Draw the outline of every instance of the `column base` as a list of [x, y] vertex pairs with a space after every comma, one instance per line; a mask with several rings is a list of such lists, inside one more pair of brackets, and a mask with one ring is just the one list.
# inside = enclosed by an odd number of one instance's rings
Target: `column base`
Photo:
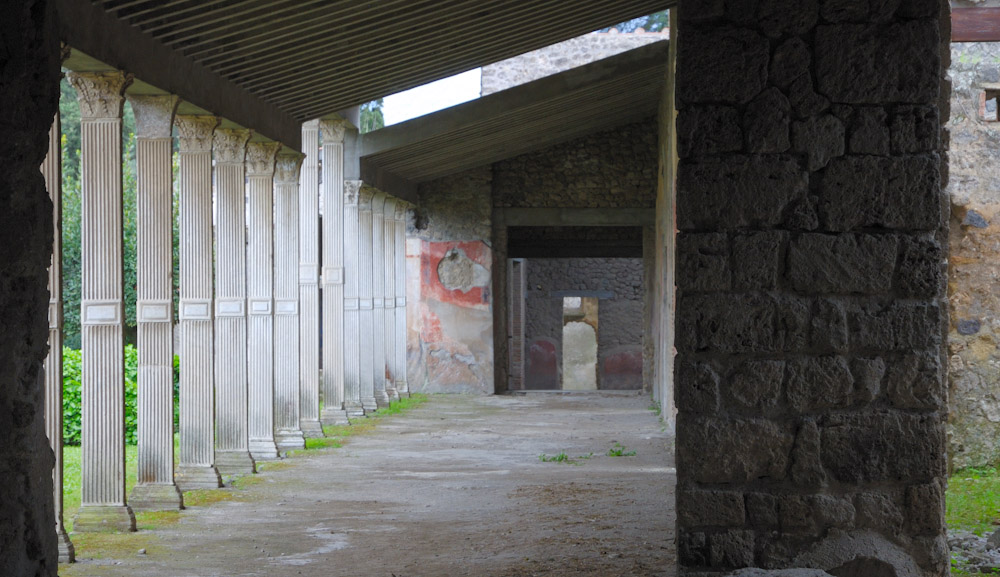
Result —
[[234, 476], [252, 474], [256, 473], [255, 462], [247, 450], [231, 451], [221, 451], [217, 450], [215, 455], [216, 467], [221, 475], [230, 476]]
[[69, 537], [64, 528], [60, 527], [57, 531], [58, 553], [58, 563], [75, 563], [75, 549]]
[[393, 386], [387, 384], [386, 391], [391, 403], [399, 400], [400, 396], [397, 389]]
[[136, 523], [133, 511], [128, 505], [82, 505], [74, 519], [74, 532], [136, 532]]
[[281, 458], [276, 445], [273, 439], [249, 439], [249, 450], [252, 457], [256, 462], [277, 460]]
[[343, 409], [323, 409], [320, 419], [323, 426], [338, 425], [345, 425], [349, 424], [349, 416], [347, 411]]
[[280, 454], [285, 455], [290, 451], [305, 449], [305, 438], [302, 430], [278, 430], [275, 435], [275, 443]]
[[374, 396], [369, 398], [365, 398], [361, 401], [363, 412], [366, 414], [372, 413], [378, 410], [379, 407]]
[[398, 393], [401, 398], [410, 398], [410, 392], [408, 388], [408, 385], [406, 381], [397, 381], [395, 387]]
[[129, 505], [134, 512], [147, 511], [155, 511], [178, 510], [184, 509], [182, 496], [176, 484], [137, 484], [133, 489], [129, 497]]
[[381, 390], [376, 392], [375, 397], [377, 407], [380, 409], [389, 407], [391, 399], [386, 390]]
[[[321, 422], [318, 420], [301, 420], [300, 425], [304, 438], [321, 438], [325, 436], [323, 432]], [[343, 418], [346, 422], [346, 417]]]
[[348, 420], [349, 421], [353, 419], [365, 417], [365, 412], [363, 406], [359, 403], [345, 403], [345, 414]]
[[220, 471], [214, 466], [180, 465], [175, 474], [175, 482], [181, 491], [188, 491], [202, 489], [213, 489], [223, 487]]

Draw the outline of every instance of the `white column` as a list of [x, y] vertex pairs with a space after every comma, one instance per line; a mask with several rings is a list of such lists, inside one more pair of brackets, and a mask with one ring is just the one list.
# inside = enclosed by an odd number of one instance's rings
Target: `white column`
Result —
[[362, 182], [350, 180], [343, 183], [344, 199], [343, 239], [344, 259], [344, 299], [344, 333], [343, 348], [344, 368], [343, 372], [344, 386], [344, 408], [349, 418], [364, 417], [364, 411], [361, 403], [360, 372], [360, 362], [361, 356], [359, 335], [360, 331], [359, 288], [359, 204]]
[[213, 116], [179, 116], [176, 120], [179, 142], [180, 220], [180, 312], [180, 455], [176, 479], [178, 485], [183, 491], [222, 486], [220, 473], [216, 466], [215, 449], [215, 406], [213, 300], [213, 225], [212, 156], [213, 134], [220, 120]]
[[300, 399], [300, 426], [305, 437], [314, 438], [323, 436], [320, 417], [320, 345], [319, 234], [319, 120], [303, 123], [302, 134], [302, 150], [305, 155], [302, 163], [298, 209], [299, 213], [299, 312], [300, 342], [299, 357], [301, 394]]
[[384, 224], [383, 231], [383, 257], [382, 266], [384, 281], [384, 309], [383, 347], [385, 363], [385, 387], [390, 400], [399, 400], [399, 395], [395, 385], [395, 378], [398, 373], [396, 365], [395, 342], [395, 221], [396, 198], [389, 197], [385, 200], [383, 215]]
[[256, 461], [275, 459], [279, 457], [274, 437], [274, 313], [273, 309], [274, 289], [273, 231], [274, 219], [273, 184], [276, 156], [281, 144], [273, 142], [253, 142], [248, 145], [246, 158], [248, 206], [247, 266], [248, 356], [248, 425], [250, 453]]
[[53, 205], [53, 248], [48, 274], [48, 285], [50, 296], [48, 316], [49, 320], [49, 352], [44, 362], [45, 380], [45, 419], [46, 433], [55, 457], [53, 472], [53, 495], [55, 510], [55, 526], [59, 550], [58, 563], [72, 563], [75, 559], [75, 552], [64, 526], [63, 517], [63, 412], [62, 401], [63, 392], [62, 333], [62, 291], [61, 200], [62, 196], [61, 175], [60, 117], [57, 111], [49, 135], [49, 145], [46, 157], [41, 167], [47, 190]]
[[300, 345], [299, 282], [299, 176], [303, 155], [296, 153], [280, 153], [277, 158], [274, 180], [274, 393], [275, 440], [279, 453], [305, 448], [305, 439], [300, 426]]
[[69, 78], [77, 92], [81, 115], [82, 269], [81, 299], [82, 375], [82, 503], [74, 523], [74, 531], [135, 531], [135, 520], [125, 494], [124, 413], [124, 339], [121, 141], [123, 94], [132, 77], [119, 72], [103, 73], [70, 73]]
[[[345, 272], [345, 223], [344, 140], [347, 122], [339, 120], [321, 120], [319, 124], [323, 141], [322, 185], [323, 205], [322, 232], [322, 368], [322, 385], [323, 407], [321, 418], [323, 424], [347, 424], [346, 384], [345, 350], [351, 345], [345, 342]], [[355, 204], [353, 220], [356, 231], [357, 216]], [[352, 393], [354, 402], [358, 399], [357, 393]]]
[[215, 165], [216, 203], [215, 361], [215, 373], [217, 413], [216, 418], [216, 465], [222, 475], [245, 474], [255, 472], [255, 466], [248, 449], [248, 387], [247, 364], [246, 273], [246, 219], [245, 156], [250, 130], [219, 129], [214, 133], [213, 146]]
[[379, 408], [388, 407], [390, 399], [386, 389], [385, 335], [385, 298], [384, 209], [386, 201], [386, 194], [378, 191], [373, 198], [372, 207], [372, 257], [371, 261], [372, 275], [373, 314], [374, 318], [373, 327], [373, 364], [374, 392], [376, 403]]
[[137, 482], [129, 498], [133, 510], [166, 510], [183, 508], [181, 495], [174, 482], [173, 403], [172, 210], [173, 206], [172, 135], [173, 118], [178, 102], [177, 97], [170, 95], [129, 96], [136, 123], [137, 197], [137, 300], [136, 307], [138, 346], [138, 412], [137, 416], [138, 460]]
[[397, 393], [402, 397], [409, 397], [409, 391], [407, 381], [407, 310], [406, 287], [406, 219], [407, 203], [400, 200], [396, 202], [394, 223], [395, 227], [395, 293], [396, 297], [395, 308], [396, 317], [395, 326], [395, 348], [397, 372], [394, 376]]
[[378, 407], [375, 399], [374, 376], [374, 350], [373, 269], [373, 203], [377, 190], [363, 185], [359, 195], [358, 267], [359, 321], [358, 337], [360, 349], [360, 367], [359, 371], [360, 399], [363, 409], [366, 414], [376, 411]]

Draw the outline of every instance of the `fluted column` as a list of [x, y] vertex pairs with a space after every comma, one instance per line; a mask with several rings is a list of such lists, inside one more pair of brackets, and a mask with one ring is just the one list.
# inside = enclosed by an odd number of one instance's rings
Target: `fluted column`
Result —
[[45, 417], [46, 433], [55, 457], [53, 472], [53, 494], [55, 513], [55, 526], [58, 542], [60, 563], [72, 563], [75, 559], [75, 551], [64, 526], [63, 517], [63, 436], [62, 399], [63, 389], [62, 336], [62, 289], [61, 200], [62, 196], [61, 179], [61, 137], [60, 118], [57, 111], [49, 135], [49, 145], [46, 157], [41, 167], [47, 190], [53, 205], [53, 248], [48, 274], [48, 285], [50, 296], [48, 316], [49, 320], [49, 352], [44, 362], [45, 378]]
[[277, 158], [274, 181], [274, 394], [275, 442], [280, 453], [305, 448], [305, 440], [300, 425], [300, 381], [299, 360], [300, 356], [299, 329], [300, 316], [299, 311], [299, 177], [303, 154], [281, 153]]
[[372, 204], [372, 252], [371, 265], [372, 271], [373, 321], [373, 371], [375, 400], [379, 408], [388, 407], [390, 400], [386, 388], [385, 325], [385, 256], [384, 252], [385, 242], [384, 209], [386, 201], [386, 194], [382, 192], [376, 192]]
[[181, 496], [174, 482], [173, 403], [172, 210], [173, 179], [172, 172], [172, 124], [178, 101], [173, 95], [129, 96], [136, 123], [137, 197], [137, 301], [136, 305], [138, 357], [137, 435], [138, 441], [138, 465], [137, 482], [129, 498], [133, 510], [166, 510], [183, 508]]
[[385, 388], [390, 401], [400, 399], [395, 384], [395, 378], [398, 372], [396, 365], [395, 342], [395, 253], [395, 212], [397, 200], [392, 197], [387, 197], [384, 205], [383, 216], [384, 223], [383, 238], [383, 252], [384, 304], [383, 347], [385, 363]]
[[253, 142], [247, 148], [248, 234], [247, 242], [248, 352], [248, 425], [250, 453], [256, 461], [275, 459], [279, 457], [274, 436], [274, 261], [273, 257], [274, 191], [273, 184], [276, 156], [281, 144], [272, 142]]
[[125, 496], [124, 407], [124, 339], [122, 212], [121, 137], [123, 94], [132, 77], [119, 72], [103, 73], [70, 73], [69, 78], [77, 92], [81, 117], [81, 145], [82, 239], [81, 260], [82, 422], [82, 503], [74, 523], [74, 531], [135, 531], [135, 518]]
[[[349, 398], [345, 389], [346, 378], [345, 351], [351, 344], [345, 342], [345, 302], [346, 296], [345, 277], [345, 228], [346, 224], [344, 166], [344, 141], [347, 122], [339, 120], [320, 120], [319, 125], [323, 140], [322, 188], [323, 202], [322, 235], [322, 343], [322, 385], [323, 407], [321, 420], [325, 425], [347, 423], [346, 399], [359, 400], [356, 391]], [[353, 221], [356, 231], [357, 217], [355, 205]], [[356, 282], [355, 278], [355, 293], [354, 298], [356, 302]]]
[[300, 427], [306, 438], [322, 437], [323, 433], [320, 421], [320, 333], [319, 246], [319, 120], [303, 123], [302, 134], [302, 150], [305, 155], [302, 164], [298, 205], [299, 215], [299, 335]]
[[397, 393], [403, 397], [409, 397], [409, 391], [407, 381], [407, 353], [406, 342], [407, 338], [406, 263], [406, 217], [407, 203], [398, 200], [395, 207], [394, 227], [395, 231], [395, 249], [394, 253], [395, 269], [395, 338], [396, 372], [394, 376]]
[[359, 204], [362, 182], [352, 180], [343, 182], [344, 200], [343, 236], [344, 262], [343, 284], [344, 322], [344, 331], [343, 348], [344, 368], [343, 372], [344, 386], [344, 407], [349, 418], [364, 417], [364, 411], [361, 403], [360, 328], [359, 292]]
[[179, 116], [176, 121], [179, 140], [180, 220], [180, 344], [180, 455], [176, 479], [178, 486], [184, 491], [222, 486], [220, 473], [216, 466], [215, 449], [215, 393], [213, 341], [213, 215], [212, 192], [212, 155], [213, 133], [220, 120], [213, 116]]
[[222, 475], [244, 474], [255, 472], [255, 466], [248, 449], [248, 408], [246, 282], [246, 218], [245, 157], [250, 130], [217, 129], [213, 138], [213, 150], [215, 162], [216, 208], [215, 356], [216, 414], [216, 465]]
[[359, 372], [360, 398], [363, 409], [366, 414], [377, 410], [374, 383], [374, 350], [373, 269], [373, 204], [377, 190], [363, 185], [359, 195], [358, 215], [359, 226], [358, 237], [358, 264], [359, 326], [358, 338], [360, 349], [360, 367]]

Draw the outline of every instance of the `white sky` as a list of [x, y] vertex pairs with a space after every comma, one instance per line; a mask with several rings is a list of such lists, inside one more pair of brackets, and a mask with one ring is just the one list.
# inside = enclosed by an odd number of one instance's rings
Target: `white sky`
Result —
[[457, 75], [399, 93], [385, 97], [383, 101], [383, 117], [386, 126], [398, 123], [468, 101], [479, 98], [481, 87], [481, 69], [475, 69]]

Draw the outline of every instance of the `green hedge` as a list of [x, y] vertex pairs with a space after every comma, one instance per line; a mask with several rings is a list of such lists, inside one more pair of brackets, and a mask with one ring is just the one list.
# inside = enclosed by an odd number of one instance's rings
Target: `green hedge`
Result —
[[[81, 350], [63, 347], [63, 423], [64, 445], [79, 445], [81, 441], [81, 379], [82, 365]], [[137, 379], [138, 357], [137, 349], [131, 345], [126, 345], [124, 350], [125, 362], [125, 426], [126, 444], [135, 445], [137, 441]], [[179, 358], [174, 355], [173, 388], [173, 404], [175, 428], [178, 421], [179, 375]]]

